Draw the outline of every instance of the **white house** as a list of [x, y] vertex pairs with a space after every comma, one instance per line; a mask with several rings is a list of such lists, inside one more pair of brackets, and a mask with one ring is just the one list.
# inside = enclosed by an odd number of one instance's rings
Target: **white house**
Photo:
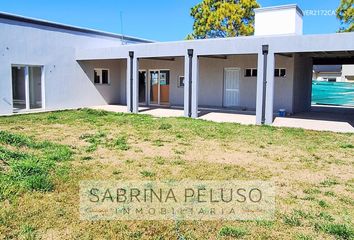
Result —
[[256, 124], [271, 124], [278, 109], [284, 109], [290, 113], [308, 111], [311, 106], [311, 89], [313, 65], [344, 64], [354, 64], [354, 33], [342, 33], [319, 35], [302, 35], [302, 12], [297, 5], [288, 5], [256, 9], [255, 36], [231, 38], [168, 42], [152, 42], [144, 39], [129, 37], [70, 26], [3, 13], [0, 14], [0, 116], [16, 112], [29, 111], [40, 108], [48, 110], [85, 107], [108, 104], [126, 105], [129, 111], [137, 114], [139, 105], [174, 107], [182, 106], [186, 117], [197, 117], [199, 107], [206, 107], [249, 111], [256, 113]]

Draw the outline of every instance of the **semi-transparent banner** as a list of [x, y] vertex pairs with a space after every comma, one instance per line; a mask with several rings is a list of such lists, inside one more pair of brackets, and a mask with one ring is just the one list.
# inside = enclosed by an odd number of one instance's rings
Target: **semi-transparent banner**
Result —
[[273, 220], [275, 209], [275, 187], [272, 182], [262, 181], [146, 181], [82, 181], [80, 184], [80, 218], [83, 220]]

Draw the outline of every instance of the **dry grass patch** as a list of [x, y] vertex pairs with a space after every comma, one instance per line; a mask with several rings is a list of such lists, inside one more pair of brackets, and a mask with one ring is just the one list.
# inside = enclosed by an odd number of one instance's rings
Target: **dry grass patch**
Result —
[[[0, 128], [11, 134], [20, 135], [37, 143], [48, 141], [52, 144], [65, 146], [72, 151], [72, 161], [56, 161], [54, 167], [45, 170], [52, 184], [52, 188], [47, 191], [33, 190], [24, 190], [14, 198], [4, 198], [0, 203], [0, 239], [200, 239], [334, 239], [353, 239], [352, 219], [354, 219], [353, 205], [354, 191], [354, 155], [353, 151], [354, 135], [317, 132], [295, 129], [237, 125], [227, 123], [223, 124], [180, 118], [169, 118], [159, 119], [144, 115], [118, 114], [84, 109], [77, 111], [66, 111], [0, 118]], [[84, 180], [180, 180], [184, 179], [197, 180], [271, 180], [277, 184], [277, 209], [275, 222], [249, 221], [228, 222], [222, 221], [197, 222], [193, 221], [166, 221], [162, 222], [136, 221], [131, 222], [111, 221], [88, 222], [79, 220], [78, 203], [79, 181]], [[34, 155], [41, 160], [45, 159], [48, 153], [44, 150], [2, 142], [0, 148], [17, 153]], [[0, 173], [3, 174], [9, 171], [4, 159], [0, 157]], [[20, 160], [24, 157], [19, 155]]]

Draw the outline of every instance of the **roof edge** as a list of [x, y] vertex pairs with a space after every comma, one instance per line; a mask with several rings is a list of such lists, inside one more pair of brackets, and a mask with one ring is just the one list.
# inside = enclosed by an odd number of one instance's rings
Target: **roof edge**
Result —
[[258, 12], [260, 12], [274, 10], [280, 10], [287, 9], [296, 8], [297, 12], [300, 13], [301, 16], [304, 16], [304, 14], [300, 7], [296, 4], [290, 4], [286, 5], [274, 6], [258, 8], [253, 11]]
[[151, 40], [135, 37], [118, 34], [109, 32], [101, 31], [93, 29], [88, 28], [84, 28], [71, 25], [64, 24], [40, 19], [27, 17], [19, 15], [9, 13], [5, 12], [0, 12], [0, 18], [15, 21], [33, 24], [43, 26], [66, 30], [70, 31], [83, 33], [101, 36], [115, 38], [123, 39], [131, 41], [135, 41], [141, 43], [149, 43], [156, 42]]

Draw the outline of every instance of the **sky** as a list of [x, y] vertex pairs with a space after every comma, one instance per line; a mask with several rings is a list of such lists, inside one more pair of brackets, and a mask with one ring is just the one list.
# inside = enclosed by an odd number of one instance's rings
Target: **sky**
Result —
[[[138, 37], [159, 41], [171, 41], [184, 39], [186, 35], [192, 32], [193, 19], [189, 16], [190, 8], [202, 0], [95, 0], [0, 0], [0, 12], [6, 12], [19, 15], [83, 27]], [[339, 4], [340, 0], [257, 0], [262, 7], [297, 3], [304, 12], [304, 33], [309, 34], [332, 33], [337, 31], [339, 27], [339, 22], [336, 18], [335, 11]]]

